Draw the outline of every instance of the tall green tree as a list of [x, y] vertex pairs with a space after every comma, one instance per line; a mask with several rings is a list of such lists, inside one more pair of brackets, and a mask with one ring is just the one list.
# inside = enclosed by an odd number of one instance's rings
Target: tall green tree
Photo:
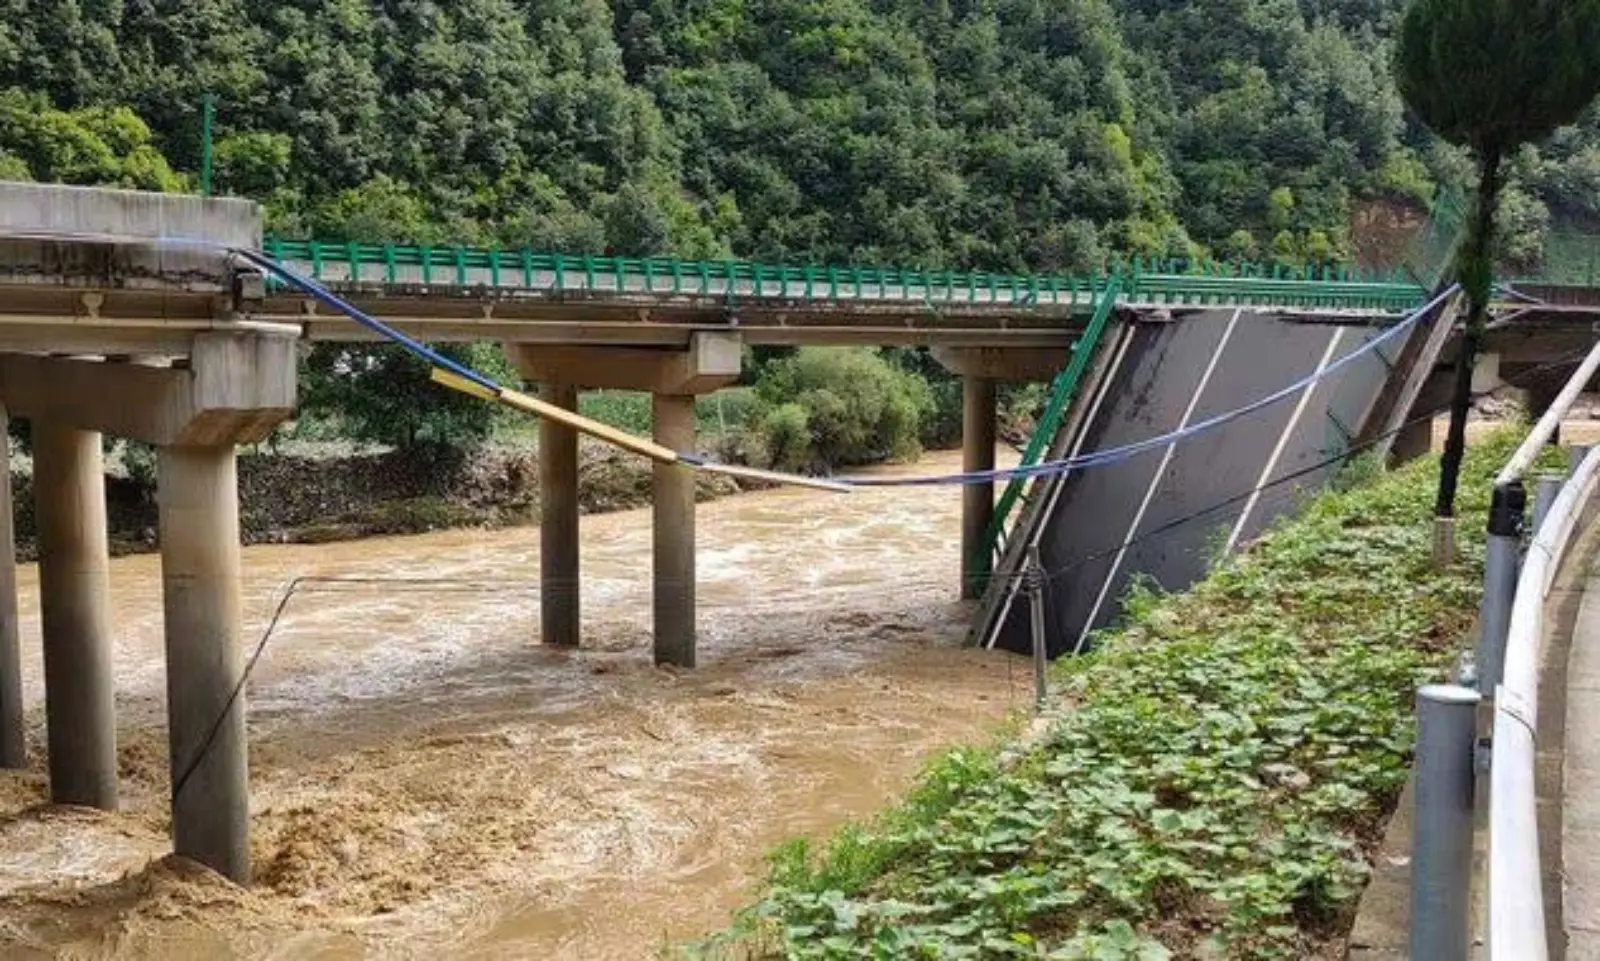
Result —
[[1459, 356], [1450, 426], [1436, 505], [1436, 517], [1451, 517], [1464, 442], [1472, 370], [1481, 339], [1493, 279], [1495, 215], [1502, 187], [1502, 163], [1513, 150], [1575, 122], [1600, 91], [1600, 0], [1414, 0], [1402, 19], [1396, 73], [1401, 94], [1430, 129], [1451, 142], [1470, 148], [1477, 157], [1479, 179], [1475, 204], [1456, 256], [1455, 272], [1470, 302], [1467, 329]]

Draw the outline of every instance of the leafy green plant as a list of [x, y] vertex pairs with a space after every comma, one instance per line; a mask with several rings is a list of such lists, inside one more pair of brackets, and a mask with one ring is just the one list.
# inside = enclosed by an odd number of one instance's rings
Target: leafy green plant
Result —
[[1496, 211], [1505, 182], [1501, 164], [1521, 146], [1547, 137], [1558, 128], [1576, 122], [1600, 90], [1600, 0], [1412, 0], [1402, 20], [1396, 59], [1397, 82], [1402, 96], [1432, 130], [1453, 143], [1471, 148], [1478, 162], [1479, 181], [1474, 209], [1455, 257], [1455, 273], [1469, 302], [1466, 330], [1457, 360], [1455, 392], [1435, 511], [1440, 518], [1452, 516], [1459, 465], [1464, 451], [1471, 373], [1485, 322], [1493, 279]]
[[[1367, 463], [1183, 595], [1133, 590], [1120, 628], [1105, 633], [1095, 653], [1054, 665], [1055, 704], [1044, 738], [1006, 744], [1003, 750], [957, 750], [931, 764], [902, 804], [819, 845], [794, 840], [774, 854], [767, 892], [727, 930], [689, 948], [690, 955], [715, 958], [878, 959], [1033, 958], [1150, 961], [1172, 957], [1286, 959], [1317, 955], [1346, 922], [1369, 873], [1368, 858], [1405, 779], [1413, 739], [1412, 698], [1415, 685], [1441, 677], [1476, 607], [1482, 547], [1470, 538], [1482, 525], [1463, 525], [1465, 563], [1445, 572], [1431, 569], [1428, 516], [1439, 464], [1430, 458], [1388, 475]], [[1472, 451], [1466, 459], [1462, 509], [1481, 520], [1491, 477], [1518, 438], [1508, 429]]]
[[926, 381], [894, 366], [871, 350], [834, 347], [804, 347], [792, 355], [769, 363], [756, 386], [756, 394], [773, 409], [760, 422], [770, 463], [792, 470], [828, 467], [915, 456], [920, 451], [919, 432], [923, 419], [933, 412], [933, 400]]

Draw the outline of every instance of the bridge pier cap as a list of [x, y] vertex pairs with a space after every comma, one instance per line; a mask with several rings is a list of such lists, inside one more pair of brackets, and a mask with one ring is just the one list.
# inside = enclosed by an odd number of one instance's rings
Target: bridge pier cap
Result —
[[294, 410], [296, 399], [296, 341], [288, 335], [215, 331], [194, 335], [190, 347], [190, 361], [186, 367], [159, 368], [142, 365], [0, 354], [0, 399], [16, 416], [47, 419], [81, 429], [100, 431], [161, 446], [210, 447], [260, 441]]
[[742, 369], [742, 340], [737, 333], [698, 331], [691, 333], [685, 349], [510, 343], [507, 350], [522, 376], [529, 381], [592, 388], [648, 391], [656, 395], [687, 396], [709, 393], [736, 381]]
[[936, 361], [950, 372], [961, 376], [1000, 382], [1050, 382], [1070, 360], [1069, 352], [1012, 347], [989, 347], [961, 348], [934, 346], [931, 352]]

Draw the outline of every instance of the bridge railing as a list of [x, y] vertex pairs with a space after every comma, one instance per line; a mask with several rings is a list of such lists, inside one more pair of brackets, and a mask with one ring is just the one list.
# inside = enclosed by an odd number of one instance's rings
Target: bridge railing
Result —
[[934, 305], [999, 305], [1011, 308], [1045, 306], [1092, 309], [1113, 276], [1120, 276], [1121, 302], [1163, 304], [1228, 304], [1396, 311], [1410, 309], [1422, 300], [1422, 290], [1402, 277], [1328, 266], [1291, 270], [1279, 265], [1228, 265], [1195, 261], [1134, 260], [1110, 274], [1073, 275], [938, 271], [899, 268], [771, 265], [747, 261], [686, 261], [677, 259], [594, 256], [486, 248], [294, 241], [272, 238], [265, 243], [265, 252], [280, 263], [299, 266], [319, 281], [337, 284], [512, 289], [578, 296], [682, 296], [721, 299], [733, 305], [743, 300], [785, 299], [806, 302], [910, 301]]
[[1489, 747], [1487, 916], [1489, 961], [1545, 961], [1549, 957], [1537, 817], [1536, 770], [1540, 666], [1547, 596], [1600, 486], [1600, 447], [1592, 448], [1566, 478], [1542, 478], [1535, 503], [1532, 538], [1523, 555], [1524, 478], [1586, 384], [1600, 371], [1600, 344], [1596, 345], [1495, 480], [1488, 530], [1477, 655], [1473, 667], [1461, 680], [1476, 686], [1438, 685], [1420, 689], [1412, 863], [1411, 958], [1465, 958], [1470, 940], [1470, 902], [1474, 821], [1474, 783], [1478, 775], [1478, 705], [1483, 697], [1493, 697]]

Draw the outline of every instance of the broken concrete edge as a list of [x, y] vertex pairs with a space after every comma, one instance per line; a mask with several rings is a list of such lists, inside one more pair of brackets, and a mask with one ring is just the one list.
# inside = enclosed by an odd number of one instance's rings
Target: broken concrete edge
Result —
[[80, 238], [87, 242], [131, 243], [159, 241], [186, 241], [259, 250], [262, 242], [262, 219], [259, 205], [249, 200], [53, 184], [0, 181], [0, 237]]

